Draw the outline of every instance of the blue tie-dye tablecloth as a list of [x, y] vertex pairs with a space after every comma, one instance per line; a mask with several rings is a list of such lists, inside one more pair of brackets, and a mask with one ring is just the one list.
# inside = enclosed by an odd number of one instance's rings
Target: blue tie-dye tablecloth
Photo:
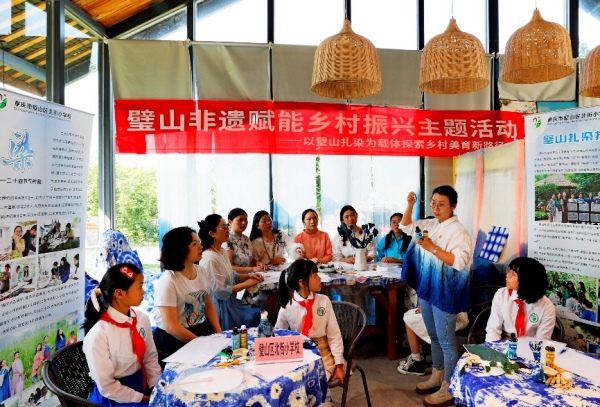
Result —
[[[293, 407], [319, 406], [330, 399], [326, 374], [322, 358], [318, 359], [306, 364], [269, 382], [252, 373], [252, 366], [246, 367], [245, 383], [230, 392], [222, 393], [202, 394], [190, 393], [176, 387], [168, 388], [167, 386], [190, 369], [199, 369], [197, 365], [174, 363], [168, 363], [152, 394], [149, 407], [218, 406], [237, 406], [260, 407], [280, 406]], [[299, 335], [298, 333], [284, 330], [275, 330], [277, 336]], [[251, 345], [256, 335], [256, 328], [248, 329], [248, 340]], [[215, 357], [204, 366], [212, 366], [219, 358]], [[231, 337], [231, 331], [213, 335]], [[311, 350], [316, 353], [316, 349]]]
[[[457, 406], [469, 406], [502, 407], [507, 406], [530, 407], [561, 407], [568, 406], [577, 407], [600, 406], [600, 385], [574, 374], [574, 386], [567, 390], [561, 390], [545, 384], [534, 382], [529, 374], [524, 372], [507, 375], [503, 374], [496, 376], [490, 374], [481, 369], [472, 369], [461, 375], [460, 371], [464, 363], [464, 355], [459, 361], [452, 377], [449, 389], [450, 393], [455, 397]], [[486, 343], [485, 345], [502, 352], [506, 349], [506, 341]]]

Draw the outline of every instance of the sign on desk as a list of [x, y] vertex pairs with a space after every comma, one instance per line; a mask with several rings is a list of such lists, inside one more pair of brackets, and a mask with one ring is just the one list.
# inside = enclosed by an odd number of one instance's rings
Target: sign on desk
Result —
[[255, 364], [284, 362], [299, 361], [303, 361], [303, 337], [298, 335], [294, 336], [284, 336], [261, 338], [255, 338]]

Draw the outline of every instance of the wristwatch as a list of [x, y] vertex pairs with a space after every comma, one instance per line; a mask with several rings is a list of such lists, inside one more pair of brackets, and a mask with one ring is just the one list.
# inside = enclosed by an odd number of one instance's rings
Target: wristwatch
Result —
[[432, 254], [435, 256], [436, 256], [438, 249], [437, 245], [435, 248], [435, 249], [432, 250]]

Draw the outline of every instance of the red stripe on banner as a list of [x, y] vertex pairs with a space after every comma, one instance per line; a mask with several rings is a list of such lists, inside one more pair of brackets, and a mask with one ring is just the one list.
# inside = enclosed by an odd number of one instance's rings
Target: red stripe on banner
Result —
[[117, 153], [241, 153], [426, 156], [448, 157], [502, 144], [524, 138], [524, 122], [522, 113], [499, 111], [447, 111], [298, 102], [271, 102], [168, 100], [116, 100], [115, 105]]

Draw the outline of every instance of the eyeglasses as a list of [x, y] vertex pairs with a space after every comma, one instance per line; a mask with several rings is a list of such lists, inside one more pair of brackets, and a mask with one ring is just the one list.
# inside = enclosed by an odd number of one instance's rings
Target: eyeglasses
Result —
[[225, 230], [230, 230], [231, 227], [229, 226], [231, 225], [225, 224], [221, 226], [219, 226], [220, 229]]
[[435, 208], [442, 210], [446, 208], [446, 204], [445, 203], [441, 203], [437, 204], [435, 202], [431, 201], [429, 205], [432, 209], [437, 209]]
[[392, 220], [391, 223], [393, 225], [398, 225], [402, 222], [400, 221], [398, 221]]

